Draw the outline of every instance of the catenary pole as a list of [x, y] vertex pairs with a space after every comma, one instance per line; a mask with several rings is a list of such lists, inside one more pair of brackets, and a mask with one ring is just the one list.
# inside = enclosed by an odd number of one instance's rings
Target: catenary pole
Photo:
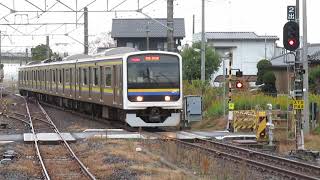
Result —
[[202, 25], [201, 42], [201, 81], [205, 81], [205, 0], [202, 0]]
[[308, 94], [309, 89], [309, 85], [308, 82], [309, 78], [308, 75], [309, 71], [307, 53], [308, 55], [308, 51], [307, 32], [307, 5], [306, 0], [303, 0], [303, 43], [303, 58], [302, 56], [303, 63], [303, 67], [305, 71], [304, 77], [303, 80], [304, 93], [303, 94], [304, 104], [303, 126], [303, 130], [305, 134], [308, 134], [310, 130], [309, 123], [309, 103], [308, 99], [309, 93]]

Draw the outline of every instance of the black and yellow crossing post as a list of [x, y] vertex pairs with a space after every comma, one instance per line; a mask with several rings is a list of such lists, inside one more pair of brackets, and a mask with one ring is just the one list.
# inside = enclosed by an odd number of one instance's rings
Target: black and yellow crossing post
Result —
[[264, 111], [258, 111], [257, 114], [256, 132], [256, 139], [259, 141], [266, 140], [267, 138], [267, 119], [266, 112]]

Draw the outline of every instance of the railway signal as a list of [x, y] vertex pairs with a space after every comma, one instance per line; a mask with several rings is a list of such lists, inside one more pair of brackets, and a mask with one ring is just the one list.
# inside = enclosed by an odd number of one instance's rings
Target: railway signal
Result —
[[237, 81], [236, 84], [236, 88], [240, 89], [243, 88], [243, 83], [241, 81]]
[[290, 51], [294, 51], [298, 48], [300, 43], [299, 36], [299, 24], [297, 22], [293, 21], [290, 21], [286, 23], [283, 28], [283, 42], [284, 48]]

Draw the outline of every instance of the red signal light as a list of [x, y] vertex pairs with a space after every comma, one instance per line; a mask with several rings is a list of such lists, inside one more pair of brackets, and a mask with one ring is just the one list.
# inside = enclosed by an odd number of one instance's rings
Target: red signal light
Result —
[[293, 46], [295, 43], [296, 42], [292, 39], [289, 39], [288, 41], [289, 45]]
[[237, 81], [236, 84], [236, 88], [243, 88], [243, 83], [239, 81]]

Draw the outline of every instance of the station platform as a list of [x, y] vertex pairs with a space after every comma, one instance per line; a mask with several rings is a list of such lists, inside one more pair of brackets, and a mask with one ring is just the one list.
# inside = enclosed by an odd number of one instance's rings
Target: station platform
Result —
[[[56, 133], [37, 133], [36, 136], [39, 142], [53, 142], [62, 141], [61, 137]], [[23, 133], [24, 142], [33, 142], [34, 140], [34, 135], [31, 133], [25, 133], [24, 135]], [[69, 133], [61, 133], [61, 135], [65, 140], [70, 142], [71, 141], [76, 141], [76, 139]]]
[[[120, 139], [154, 139], [158, 138], [158, 135], [163, 135], [164, 137], [181, 139], [182, 140], [203, 139], [231, 140], [255, 140], [255, 134], [251, 133], [231, 133], [227, 131], [187, 131], [165, 132], [157, 132], [157, 135], [152, 133], [153, 132], [147, 133], [131, 132], [121, 129], [88, 129], [82, 132], [66, 133], [62, 133], [63, 137], [68, 141], [74, 141], [89, 138], [97, 138]], [[29, 142], [33, 141], [33, 137], [32, 133], [27, 133], [23, 134], [15, 134], [7, 135], [3, 134], [2, 136], [0, 133], [0, 141], [20, 141]], [[50, 142], [61, 141], [60, 137], [55, 133], [38, 133], [37, 135], [38, 141], [43, 141]]]

